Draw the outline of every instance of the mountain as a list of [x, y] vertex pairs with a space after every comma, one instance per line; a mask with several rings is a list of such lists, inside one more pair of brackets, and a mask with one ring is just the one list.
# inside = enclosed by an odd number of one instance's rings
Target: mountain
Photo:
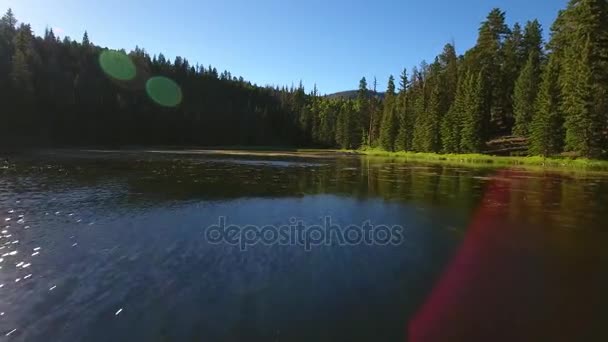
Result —
[[[344, 91], [331, 94], [325, 95], [326, 98], [333, 99], [356, 99], [358, 95], [358, 90], [350, 90], [348, 91]], [[374, 93], [373, 91], [369, 91], [370, 96], [376, 95], [374, 96], [382, 100], [384, 98], [385, 94], [384, 92], [378, 92]]]

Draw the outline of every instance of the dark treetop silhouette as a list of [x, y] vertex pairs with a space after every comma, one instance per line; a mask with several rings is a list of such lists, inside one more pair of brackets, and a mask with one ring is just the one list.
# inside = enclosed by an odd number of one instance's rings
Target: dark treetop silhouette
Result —
[[139, 47], [130, 52], [112, 51], [93, 45], [86, 33], [80, 43], [66, 37], [61, 41], [50, 29], [41, 37], [35, 37], [29, 25], [19, 24], [10, 10], [0, 19], [0, 100], [2, 104], [0, 132], [0, 146], [106, 145], [271, 145], [355, 148], [369, 146], [402, 151], [462, 153], [487, 151], [485, 143], [497, 137], [514, 136], [525, 144], [518, 149], [536, 155], [552, 155], [564, 152], [589, 157], [605, 157], [608, 143], [608, 4], [605, 0], [571, 0], [552, 26], [550, 42], [545, 46], [539, 22], [535, 20], [509, 27], [505, 22], [505, 12], [493, 9], [481, 25], [476, 45], [459, 57], [452, 43], [430, 64], [423, 62], [409, 73], [403, 69], [396, 88], [392, 75], [385, 96], [376, 96], [376, 80], [369, 91], [367, 80], [363, 77], [356, 97], [320, 96], [315, 89], [307, 94], [301, 84], [297, 87], [260, 87], [209, 66], [191, 65], [185, 58], [177, 57], [172, 63], [161, 54], [152, 57]]

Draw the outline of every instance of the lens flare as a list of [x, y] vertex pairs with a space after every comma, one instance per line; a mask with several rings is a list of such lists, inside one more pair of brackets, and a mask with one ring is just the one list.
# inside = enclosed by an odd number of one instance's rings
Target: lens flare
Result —
[[156, 76], [149, 79], [146, 84], [146, 90], [151, 99], [158, 104], [167, 107], [174, 107], [180, 104], [182, 100], [182, 91], [178, 84], [168, 78], [160, 76]]
[[115, 79], [122, 81], [129, 81], [135, 78], [136, 74], [136, 70], [135, 66], [129, 57], [125, 53], [117, 51], [107, 50], [100, 53], [99, 62], [100, 66], [106, 74]]

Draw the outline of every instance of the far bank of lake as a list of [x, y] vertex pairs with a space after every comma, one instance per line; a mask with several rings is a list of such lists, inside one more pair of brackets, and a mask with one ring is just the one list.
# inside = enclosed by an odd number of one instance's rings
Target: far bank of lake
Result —
[[356, 150], [261, 146], [153, 146], [149, 147], [139, 146], [129, 146], [121, 148], [106, 148], [100, 147], [78, 148], [48, 149], [29, 149], [4, 153], [5, 157], [16, 156], [25, 153], [36, 155], [53, 155], [62, 157], [69, 156], [83, 158], [97, 158], [101, 154], [156, 154], [224, 156], [259, 158], [303, 158], [330, 159], [351, 156], [363, 156], [401, 162], [433, 163], [459, 165], [471, 167], [494, 168], [514, 167], [529, 170], [543, 170], [573, 172], [595, 172], [608, 173], [608, 160], [566, 157], [514, 156], [498, 156], [486, 154], [456, 154], [424, 153], [401, 151], [393, 152], [375, 148], [362, 149]]
[[467, 164], [473, 166], [493, 166], [497, 167], [514, 166], [537, 169], [558, 169], [592, 171], [608, 171], [608, 161], [583, 158], [553, 157], [527, 156], [497, 156], [481, 154], [450, 154], [428, 153], [404, 152], [406, 151], [393, 152], [377, 149], [362, 149], [355, 152], [368, 156], [392, 158], [405, 161], [462, 164]]

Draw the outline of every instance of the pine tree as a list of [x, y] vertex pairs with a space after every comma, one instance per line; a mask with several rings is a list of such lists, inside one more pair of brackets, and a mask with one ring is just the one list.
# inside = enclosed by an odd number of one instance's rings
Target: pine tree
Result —
[[440, 116], [441, 94], [440, 85], [438, 82], [434, 87], [428, 101], [428, 105], [423, 110], [420, 104], [418, 108], [421, 110], [420, 115], [417, 116], [416, 125], [414, 132], [414, 150], [421, 152], [438, 152], [440, 145]]
[[384, 106], [384, 112], [382, 116], [382, 120], [380, 132], [380, 145], [384, 150], [393, 151], [394, 149], [397, 125], [396, 120], [396, 99], [394, 78], [391, 74], [389, 78], [388, 83]]
[[506, 37], [503, 46], [499, 53], [500, 66], [499, 83], [495, 85], [494, 91], [495, 97], [493, 102], [496, 108], [495, 113], [501, 113], [499, 117], [495, 116], [493, 121], [496, 125], [493, 133], [502, 135], [511, 133], [514, 120], [514, 109], [513, 98], [514, 86], [528, 57], [526, 54], [524, 57], [524, 37], [521, 27], [519, 23], [515, 23], [511, 31]]
[[560, 83], [562, 92], [562, 111], [565, 117], [566, 133], [566, 151], [588, 156], [598, 156], [608, 145], [608, 86], [608, 3], [604, 0], [571, 0], [565, 10], [561, 12], [552, 28], [552, 39], [549, 46], [557, 57], [560, 67]]
[[12, 30], [14, 31], [16, 29], [17, 21], [15, 17], [11, 8], [10, 7], [0, 20], [0, 26], [4, 29], [8, 30]]
[[442, 84], [441, 89], [442, 94], [441, 99], [441, 108], [442, 116], [446, 113], [454, 100], [457, 91], [459, 75], [459, 66], [458, 59], [455, 48], [453, 44], [446, 44], [441, 55], [439, 57], [441, 71], [440, 80]]
[[535, 51], [539, 53], [539, 59], [542, 55], [543, 44], [542, 27], [538, 20], [536, 19], [532, 21], [528, 21], [525, 27], [524, 31], [524, 35], [522, 44], [521, 59], [522, 57], [521, 64], [525, 63], [530, 54]]
[[47, 27], [45, 30], [44, 39], [44, 41], [49, 44], [55, 43], [57, 39], [52, 28], [48, 29]]
[[479, 35], [477, 43], [469, 57], [471, 61], [473, 73], [483, 72], [484, 94], [482, 94], [482, 112], [484, 115], [482, 127], [484, 136], [494, 135], [503, 133], [507, 129], [508, 113], [509, 108], [506, 107], [512, 94], [505, 89], [504, 78], [505, 80], [504, 69], [505, 64], [503, 47], [511, 32], [505, 21], [505, 13], [499, 9], [495, 8], [488, 15], [486, 21], [483, 22], [479, 30]]
[[28, 25], [22, 24], [15, 34], [13, 45], [14, 45], [14, 53], [12, 57], [12, 68], [10, 74], [10, 78], [12, 82], [14, 89], [25, 95], [29, 95], [33, 93], [34, 89], [32, 69], [30, 63], [35, 57], [31, 27]]
[[395, 90], [396, 90], [394, 81], [396, 80], [394, 78], [391, 74], [388, 81], [386, 95], [389, 96], [395, 96]]
[[461, 152], [468, 153], [475, 153], [481, 151], [482, 143], [483, 113], [482, 115], [483, 107], [482, 107], [484, 92], [485, 94], [483, 71], [476, 74], [470, 74], [465, 82], [465, 108], [463, 118], [463, 122], [460, 145]]
[[377, 80], [374, 76], [373, 87], [371, 93], [369, 97], [369, 126], [367, 134], [368, 135], [367, 144], [372, 147], [377, 147], [379, 144], [380, 132], [381, 124], [383, 119], [382, 117], [384, 113], [382, 103], [378, 100], [377, 85]]
[[596, 109], [593, 96], [595, 84], [594, 83], [590, 62], [591, 44], [589, 38], [587, 42], [579, 48], [572, 46], [567, 53], [567, 58], [572, 64], [565, 66], [565, 74], [562, 80], [562, 90], [563, 98], [561, 110], [565, 113], [565, 121], [566, 135], [565, 142], [567, 151], [575, 152], [588, 157], [598, 156], [601, 151], [601, 142], [602, 124], [600, 116]]
[[83, 37], [82, 41], [82, 45], [85, 47], [87, 47], [91, 44], [90, 43], [87, 31], [85, 31]]
[[426, 106], [425, 85], [422, 79], [422, 75], [419, 71], [419, 74], [416, 86], [411, 93], [413, 119], [412, 132], [412, 150], [418, 152], [424, 152], [426, 143], [425, 138], [427, 134], [426, 129], [426, 123], [429, 121], [427, 117]]
[[537, 51], [532, 50], [529, 56], [528, 60], [515, 84], [515, 88], [513, 97], [514, 109], [515, 123], [512, 134], [523, 137], [527, 137], [529, 132], [529, 126], [533, 116], [535, 102], [538, 92], [538, 88], [540, 80], [540, 59]]
[[503, 70], [507, 73], [512, 73], [511, 77], [518, 74], [519, 70], [525, 63], [527, 59], [525, 48], [525, 34], [522, 30], [520, 23], [516, 22], [511, 29], [509, 34], [506, 36], [502, 50], [503, 57], [507, 65], [505, 65]]
[[336, 141], [339, 146], [343, 149], [349, 149], [351, 146], [349, 128], [349, 113], [342, 109], [338, 115], [338, 118], [336, 124]]
[[360, 81], [357, 96], [357, 106], [359, 114], [352, 124], [354, 127], [351, 139], [353, 141], [359, 141], [363, 145], [370, 145], [369, 132], [371, 111], [369, 91], [367, 87], [367, 82], [364, 76]]
[[28, 64], [26, 54], [21, 49], [17, 49], [14, 54], [12, 60], [12, 68], [10, 76], [14, 89], [15, 89], [22, 93], [29, 94], [33, 93], [33, 84], [32, 73]]
[[407, 117], [408, 103], [407, 99], [407, 95], [400, 95], [397, 100], [396, 123], [397, 121], [397, 133], [395, 138], [394, 149], [397, 151], [405, 151], [409, 149], [407, 138], [408, 132]]
[[409, 150], [411, 146], [409, 137], [411, 134], [411, 130], [408, 119], [410, 118], [409, 112], [410, 108], [408, 98], [408, 92], [410, 84], [406, 69], [404, 68], [400, 76], [400, 83], [399, 94], [397, 100], [396, 120], [397, 122], [397, 134], [395, 140], [394, 149], [398, 151], [404, 151]]
[[460, 153], [460, 144], [464, 114], [466, 110], [466, 95], [467, 77], [461, 77], [459, 82], [454, 100], [448, 112], [444, 118], [442, 124], [441, 131], [442, 151], [445, 153]]
[[369, 146], [376, 147], [380, 146], [380, 136], [381, 126], [384, 119], [386, 100], [383, 102], [373, 96], [370, 100], [371, 104], [372, 103], [371, 107], [370, 124], [371, 131], [369, 131], [369, 138], [370, 136]]
[[440, 148], [440, 135], [441, 115], [442, 95], [441, 88], [441, 84], [437, 83], [434, 88], [430, 97], [427, 110], [429, 122], [428, 123], [428, 132], [427, 145], [425, 149], [430, 152], [439, 152]]
[[407, 90], [409, 86], [409, 81], [406, 68], [404, 68], [400, 76], [399, 88], [399, 92], [400, 94], [404, 94]]
[[412, 71], [410, 86], [407, 93], [406, 100], [407, 105], [405, 106], [404, 119], [404, 123], [399, 125], [402, 127], [401, 132], [403, 132], [405, 136], [404, 140], [406, 146], [405, 151], [415, 151], [414, 139], [417, 117], [425, 110], [424, 86], [424, 82], [422, 70], [424, 68], [419, 69], [414, 67]]
[[525, 54], [526, 62], [515, 83], [513, 98], [513, 107], [515, 122], [513, 129], [513, 134], [520, 136], [527, 136], [529, 132], [529, 127], [534, 111], [535, 102], [540, 81], [541, 67], [543, 58], [542, 41], [542, 29], [540, 23], [536, 20], [527, 22], [525, 29], [522, 46], [522, 53]]
[[[8, 9], [5, 15], [0, 18], [0, 75], [4, 76], [8, 74], [10, 70], [11, 60], [14, 54], [13, 47], [13, 43], [16, 27], [17, 20], [15, 18], [11, 9]], [[3, 83], [5, 77], [0, 77], [0, 87], [4, 88], [8, 85]]]
[[549, 156], [561, 152], [563, 145], [563, 117], [560, 111], [560, 101], [561, 95], [559, 81], [559, 67], [556, 55], [551, 55], [544, 69], [542, 76], [542, 81], [535, 107], [536, 111], [530, 126], [530, 137], [529, 141], [530, 149], [530, 154], [534, 155]]

